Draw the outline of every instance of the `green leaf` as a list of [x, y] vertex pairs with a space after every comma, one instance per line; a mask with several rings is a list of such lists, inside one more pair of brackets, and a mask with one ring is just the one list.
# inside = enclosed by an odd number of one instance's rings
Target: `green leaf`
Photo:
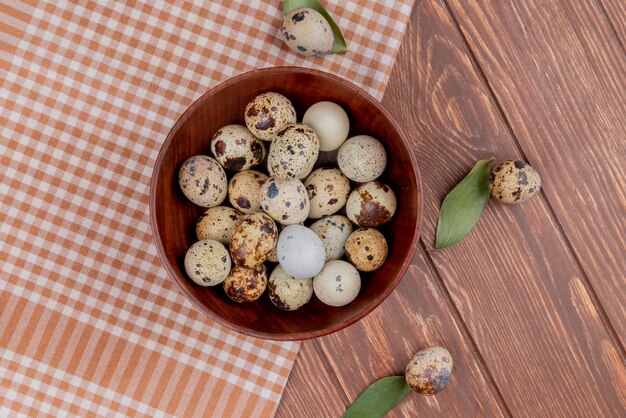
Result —
[[313, 9], [322, 14], [330, 25], [333, 31], [334, 39], [333, 47], [330, 53], [341, 53], [347, 51], [347, 45], [339, 28], [328, 13], [320, 3], [318, 0], [284, 0], [283, 12], [286, 14], [295, 9], [300, 8], [308, 8]]
[[437, 227], [436, 238], [436, 249], [438, 250], [446, 248], [457, 243], [468, 234], [478, 221], [488, 201], [490, 194], [488, 185], [489, 165], [495, 158], [493, 158], [478, 161], [474, 167], [464, 179], [446, 195], [441, 206]]
[[411, 389], [406, 383], [405, 376], [394, 376], [383, 378], [377, 381], [364, 390], [351, 406], [347, 409], [342, 418], [377, 418], [382, 417], [403, 399], [407, 396]]

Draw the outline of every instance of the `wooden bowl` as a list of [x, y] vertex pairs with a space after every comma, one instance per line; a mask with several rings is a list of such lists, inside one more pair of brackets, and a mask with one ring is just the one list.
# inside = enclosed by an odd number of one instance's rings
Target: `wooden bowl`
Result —
[[[396, 287], [411, 262], [421, 226], [422, 214], [422, 189], [420, 175], [410, 143], [398, 125], [377, 100], [344, 79], [319, 71], [293, 67], [282, 67], [256, 70], [235, 77], [211, 89], [196, 101], [178, 120], [167, 137], [157, 158], [151, 183], [150, 205], [152, 229], [159, 254], [169, 275], [197, 308], [218, 322], [241, 333], [272, 340], [297, 340], [317, 337], [337, 331], [361, 319], [381, 303]], [[398, 202], [398, 209], [392, 221], [380, 228], [389, 242], [389, 256], [380, 270], [370, 273], [361, 273], [362, 291], [350, 305], [339, 308], [324, 305], [315, 297], [299, 311], [287, 312], [274, 307], [266, 294], [254, 303], [237, 304], [226, 296], [221, 285], [207, 288], [196, 285], [185, 275], [184, 258], [187, 249], [196, 241], [195, 222], [206, 209], [193, 205], [182, 193], [178, 184], [178, 171], [183, 162], [191, 156], [201, 154], [210, 155], [210, 142], [213, 134], [224, 125], [235, 123], [244, 125], [244, 110], [248, 102], [257, 95], [267, 91], [275, 91], [283, 94], [293, 102], [299, 122], [307, 108], [318, 101], [327, 100], [337, 103], [345, 109], [350, 119], [350, 135], [367, 134], [378, 138], [385, 146], [388, 156], [387, 168], [381, 180], [394, 189]], [[333, 158], [333, 153], [324, 156], [327, 161]]]

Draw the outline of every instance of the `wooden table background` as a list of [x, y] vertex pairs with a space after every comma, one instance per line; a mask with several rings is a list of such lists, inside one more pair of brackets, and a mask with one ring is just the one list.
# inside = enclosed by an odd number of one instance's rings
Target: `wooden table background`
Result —
[[[425, 185], [425, 219], [412, 267], [394, 293], [375, 311], [359, 323], [327, 337], [304, 342], [276, 417], [337, 417], [372, 382], [387, 375], [402, 374], [408, 359], [419, 349], [436, 344], [449, 348], [456, 363], [450, 385], [435, 398], [411, 394], [389, 415], [394, 417], [423, 416], [626, 416], [626, 375], [624, 343], [626, 339], [626, 50], [626, 3], [622, 0], [532, 0], [516, 1], [418, 0], [383, 102], [411, 136]], [[468, 172], [476, 160], [488, 157], [525, 159], [542, 174], [544, 186], [539, 196], [519, 206], [507, 206], [491, 201], [477, 227], [457, 246], [436, 254], [425, 251], [433, 246], [439, 204], [447, 192]]]

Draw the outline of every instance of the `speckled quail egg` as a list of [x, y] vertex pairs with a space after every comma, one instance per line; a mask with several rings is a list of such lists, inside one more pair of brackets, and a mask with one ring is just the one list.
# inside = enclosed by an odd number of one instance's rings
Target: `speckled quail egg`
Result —
[[278, 263], [278, 258], [276, 245], [268, 255], [267, 257], [267, 261], [275, 263]]
[[252, 268], [247, 268], [239, 266], [235, 266], [223, 283], [223, 287], [228, 297], [234, 301], [239, 303], [252, 302], [256, 300], [262, 295], [266, 288], [267, 284], [267, 268], [262, 264]]
[[376, 139], [368, 135], [359, 135], [348, 139], [339, 149], [337, 157], [337, 163], [342, 172], [350, 179], [356, 182], [368, 182], [376, 179], [384, 172], [387, 162], [386, 152], [382, 144]]
[[288, 125], [296, 122], [296, 112], [290, 100], [282, 94], [274, 92], [267, 92], [257, 96], [246, 106], [245, 113], [245, 122], [247, 127], [253, 135], [263, 140], [270, 141], [274, 138], [274, 136]]
[[300, 225], [288, 225], [280, 234], [277, 246], [277, 253], [279, 261], [285, 272], [294, 277], [300, 279], [305, 279], [313, 277], [321, 270], [324, 265], [325, 259], [325, 252], [323, 244], [321, 240], [315, 232], [304, 226]]
[[541, 179], [537, 171], [529, 165], [523, 161], [515, 160], [507, 160], [498, 164], [490, 171], [489, 178], [489, 188], [491, 195], [503, 203], [512, 204], [520, 203], [525, 201], [537, 194], [541, 187]]
[[318, 136], [320, 143], [320, 151], [332, 151], [339, 148], [347, 139], [350, 125], [348, 116], [344, 109], [335, 103], [327, 101], [322, 101], [315, 104], [308, 108], [303, 117], [303, 123], [312, 127]]
[[406, 382], [411, 389], [421, 394], [428, 395], [432, 395], [441, 391], [448, 383], [451, 377], [453, 365], [453, 360], [451, 354], [444, 347], [435, 346], [418, 351], [406, 366], [405, 373]]
[[316, 219], [335, 213], [346, 204], [350, 191], [350, 180], [337, 168], [323, 167], [314, 171], [306, 178], [304, 182], [310, 202], [309, 218]]
[[310, 208], [309, 200], [304, 186], [300, 180], [296, 179], [281, 180], [271, 176], [262, 186], [259, 193], [261, 208], [275, 220], [284, 225], [288, 225], [301, 223], [307, 218]]
[[232, 208], [224, 206], [217, 206], [208, 209], [201, 215], [196, 224], [196, 235], [198, 240], [211, 239], [219, 242], [227, 246], [230, 245], [230, 240], [235, 227], [242, 216], [240, 212]]
[[342, 258], [345, 253], [345, 248], [346, 242], [353, 230], [352, 224], [348, 218], [342, 215], [333, 215], [320, 219], [311, 225], [310, 229], [316, 233], [321, 239], [325, 249], [326, 261], [336, 260]]
[[344, 306], [352, 302], [357, 296], [360, 290], [361, 284], [360, 276], [356, 268], [344, 260], [335, 260], [327, 262], [321, 271], [314, 277], [313, 282], [314, 293], [320, 301], [327, 305], [337, 307]]
[[348, 199], [346, 206], [346, 213], [349, 219], [356, 224], [362, 227], [377, 227], [391, 220], [396, 210], [397, 205], [396, 196], [389, 186], [377, 181], [373, 181], [361, 185], [352, 191]]
[[211, 143], [211, 151], [216, 160], [226, 169], [234, 171], [246, 170], [252, 168], [260, 163], [264, 158], [266, 153], [264, 145], [262, 141], [254, 136], [245, 126], [233, 124], [229, 125], [223, 127], [214, 134]]
[[222, 203], [226, 197], [227, 191], [227, 179], [224, 170], [216, 160], [208, 156], [202, 155], [196, 155], [186, 160], [180, 168], [178, 178], [181, 189], [186, 197], [194, 203], [203, 207], [211, 207], [216, 206]]
[[272, 142], [269, 149], [267, 162], [270, 175], [275, 177], [284, 179], [293, 178], [303, 179], [311, 172], [319, 154], [319, 140], [314, 130], [307, 125], [301, 124], [292, 124], [280, 131]]
[[313, 294], [313, 289], [312, 278], [302, 280], [294, 277], [286, 273], [281, 265], [277, 265], [272, 272], [268, 280], [267, 288], [269, 297], [272, 303], [277, 307], [283, 310], [290, 311], [296, 310], [308, 303]]
[[386, 239], [380, 231], [372, 228], [360, 228], [352, 233], [345, 244], [346, 258], [352, 264], [359, 270], [365, 272], [373, 271], [382, 266], [386, 259], [388, 252], [388, 247]]
[[313, 9], [307, 8], [299, 8], [285, 14], [281, 28], [284, 41], [291, 50], [298, 53], [309, 56], [327, 55], [332, 49], [334, 42], [334, 37], [332, 29], [329, 23], [320, 13]]
[[230, 252], [233, 262], [240, 266], [251, 268], [263, 263], [276, 244], [278, 237], [278, 233], [276, 225], [271, 217], [264, 213], [259, 212], [244, 216], [236, 226], [233, 232], [230, 243]]
[[196, 283], [202, 286], [213, 286], [223, 282], [228, 275], [231, 269], [231, 260], [228, 251], [224, 245], [214, 240], [202, 240], [193, 244], [186, 253], [184, 260], [184, 265], [187, 275]]
[[246, 170], [235, 174], [231, 179], [228, 185], [228, 199], [232, 206], [245, 214], [249, 214], [261, 211], [259, 196], [259, 190], [269, 177], [265, 173], [253, 170]]

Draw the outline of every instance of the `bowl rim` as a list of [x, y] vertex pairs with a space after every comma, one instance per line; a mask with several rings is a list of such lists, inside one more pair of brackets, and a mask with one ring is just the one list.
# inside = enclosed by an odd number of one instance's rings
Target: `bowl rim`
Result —
[[[381, 101], [375, 98], [363, 89], [336, 75], [323, 71], [309, 68], [294, 66], [278, 66], [251, 70], [237, 75], [217, 84], [209, 89], [194, 101], [181, 115], [169, 131], [160, 149], [154, 164], [150, 183], [149, 202], [150, 221], [153, 239], [160, 259], [169, 279], [173, 281], [189, 302], [201, 312], [219, 324], [239, 333], [258, 338], [277, 341], [300, 341], [328, 335], [350, 326], [364, 318], [387, 299], [404, 277], [414, 257], [421, 230], [423, 218], [423, 195], [422, 180], [412, 144], [407, 138], [405, 132]], [[418, 191], [417, 202], [417, 220], [413, 232], [408, 253], [396, 276], [380, 297], [373, 300], [353, 316], [322, 329], [285, 334], [268, 333], [244, 327], [226, 320], [209, 309], [197, 300], [180, 282], [175, 271], [168, 261], [157, 224], [156, 207], [157, 170], [161, 168], [165, 153], [179, 128], [191, 114], [197, 110], [205, 96], [230, 87], [241, 79], [265, 73], [291, 74], [295, 72], [330, 79], [345, 86], [374, 104], [390, 122], [407, 148]]]

